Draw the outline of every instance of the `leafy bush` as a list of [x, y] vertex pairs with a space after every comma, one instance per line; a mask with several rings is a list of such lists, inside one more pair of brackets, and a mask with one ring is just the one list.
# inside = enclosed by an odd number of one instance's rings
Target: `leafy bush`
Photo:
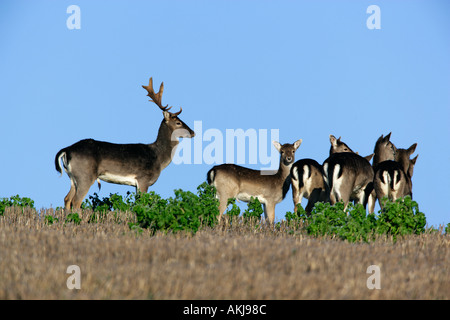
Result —
[[165, 199], [153, 192], [147, 193], [140, 193], [136, 196], [136, 200], [131, 210], [136, 214], [137, 221], [140, 227], [149, 228], [153, 231], [160, 230], [170, 230], [175, 232], [183, 230], [195, 233], [201, 225], [213, 227], [217, 223], [218, 209], [218, 201], [215, 197], [215, 188], [203, 182], [197, 189], [197, 195], [189, 191], [185, 191], [178, 189], [174, 191], [176, 197]]
[[395, 238], [397, 235], [418, 234], [425, 232], [426, 219], [424, 213], [420, 212], [417, 202], [414, 201], [408, 196], [393, 202], [387, 201], [387, 199], [383, 199], [384, 207], [379, 216], [377, 221], [378, 233], [383, 233], [392, 234]]
[[254, 198], [252, 196], [250, 200], [248, 203], [247, 208], [243, 213], [243, 217], [246, 219], [255, 219], [260, 220], [261, 218], [262, 213], [264, 212], [261, 204], [258, 198]]
[[[259, 227], [258, 223], [261, 219], [261, 216], [264, 211], [260, 202], [258, 198], [251, 197], [249, 202], [247, 203], [247, 207], [242, 214], [242, 219], [237, 221], [245, 223], [256, 223], [255, 227]], [[240, 207], [236, 204], [236, 198], [230, 198], [227, 202], [227, 209], [224, 214], [226, 214], [228, 218], [229, 223], [232, 224], [241, 213]]]
[[59, 219], [55, 217], [54, 217], [51, 215], [46, 215], [44, 218], [45, 223], [49, 225], [53, 225], [52, 224], [59, 221]]
[[66, 223], [70, 223], [71, 222], [78, 225], [81, 223], [81, 219], [78, 213], [71, 213], [67, 215], [65, 221]]
[[89, 196], [89, 201], [87, 198], [82, 204], [82, 209], [91, 209], [95, 212], [104, 213], [115, 210], [124, 211], [131, 210], [134, 201], [133, 198], [136, 195], [128, 191], [125, 199], [120, 195], [116, 193], [114, 194], [110, 194], [110, 197], [104, 197], [101, 200], [96, 192], [93, 196]]
[[366, 211], [362, 205], [354, 205], [350, 202], [344, 212], [344, 205], [341, 201], [333, 206], [328, 203], [317, 203], [309, 216], [299, 204], [295, 213], [289, 212], [286, 213], [286, 221], [290, 224], [298, 223], [302, 225], [307, 233], [316, 236], [337, 236], [350, 242], [361, 241], [367, 242], [375, 238], [375, 234], [383, 234], [392, 235], [395, 240], [398, 235], [417, 234], [424, 232], [426, 222], [425, 215], [419, 211], [418, 204], [409, 197], [405, 197], [394, 202], [390, 202], [384, 199], [384, 209], [379, 211], [378, 216], [374, 214], [366, 215]]
[[34, 202], [32, 199], [25, 197], [21, 197], [18, 195], [14, 195], [16, 196], [12, 196], [9, 198], [1, 198], [0, 201], [0, 215], [3, 215], [6, 208], [7, 207], [20, 207], [22, 208], [27, 207], [34, 208]]
[[[229, 218], [229, 222], [232, 223], [235, 218], [239, 216], [241, 212], [239, 207], [236, 203], [236, 198], [229, 198], [227, 201], [227, 209], [225, 213]], [[232, 205], [231, 206], [231, 207], [228, 206]]]

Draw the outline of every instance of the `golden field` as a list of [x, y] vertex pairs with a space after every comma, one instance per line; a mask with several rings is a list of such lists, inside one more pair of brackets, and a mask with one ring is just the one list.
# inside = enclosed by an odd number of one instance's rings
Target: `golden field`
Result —
[[[380, 237], [372, 243], [353, 243], [331, 238], [316, 238], [283, 226], [277, 230], [267, 227], [258, 228], [241, 223], [230, 226], [226, 221], [213, 229], [203, 228], [194, 235], [184, 233], [151, 235], [146, 229], [141, 234], [129, 229], [128, 222], [135, 221], [132, 213], [109, 214], [102, 222], [87, 223], [90, 212], [84, 212], [81, 224], [65, 223], [62, 211], [40, 210], [40, 216], [52, 215], [60, 219], [49, 226], [33, 209], [7, 208], [0, 220], [0, 299], [253, 299], [450, 299], [450, 236], [437, 232], [405, 237], [394, 242], [390, 237]], [[380, 267], [380, 289], [367, 289], [367, 279], [372, 275], [365, 272], [372, 264]], [[80, 289], [69, 289], [66, 283], [71, 274], [66, 272], [69, 265], [77, 265], [80, 269]]]

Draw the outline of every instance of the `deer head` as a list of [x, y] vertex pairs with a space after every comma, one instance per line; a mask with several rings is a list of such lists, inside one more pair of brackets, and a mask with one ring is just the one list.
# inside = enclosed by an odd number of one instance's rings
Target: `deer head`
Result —
[[390, 160], [394, 160], [397, 149], [393, 143], [390, 140], [391, 133], [390, 133], [384, 137], [381, 135], [376, 142], [375, 146], [374, 151], [373, 165], [377, 165], [379, 163], [383, 161]]
[[331, 145], [330, 150], [330, 155], [334, 153], [347, 152], [352, 152], [354, 151], [345, 144], [345, 143], [341, 141], [341, 137], [340, 136], [337, 140], [336, 137], [333, 135], [331, 135], [329, 136]]
[[162, 82], [159, 89], [158, 93], [154, 93], [152, 77], [150, 78], [148, 86], [142, 85], [143, 88], [147, 90], [148, 94], [147, 94], [152, 100], [148, 100], [156, 104], [163, 112], [164, 120], [163, 120], [170, 130], [172, 140], [176, 139], [180, 137], [188, 138], [192, 138], [195, 136], [195, 132], [188, 127], [178, 116], [183, 112], [181, 106], [179, 111], [175, 113], [168, 112], [173, 107], [163, 106], [162, 101], [162, 97], [164, 89], [164, 83]]
[[299, 139], [292, 144], [287, 143], [282, 145], [277, 141], [273, 141], [273, 144], [280, 154], [280, 165], [282, 164], [286, 166], [288, 166], [292, 165], [295, 159], [295, 153], [298, 148], [301, 144], [303, 139]]
[[410, 159], [410, 156], [414, 153], [417, 146], [417, 143], [412, 144], [408, 149], [396, 149], [395, 158], [394, 160], [399, 163], [403, 168], [404, 172], [409, 174], [411, 178], [412, 176], [413, 168], [417, 159], [418, 155], [413, 159]]

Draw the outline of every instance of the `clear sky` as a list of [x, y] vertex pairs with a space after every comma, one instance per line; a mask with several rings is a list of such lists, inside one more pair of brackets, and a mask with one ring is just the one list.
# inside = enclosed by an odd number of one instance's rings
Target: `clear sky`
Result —
[[[378, 136], [392, 132], [391, 140], [400, 148], [406, 148], [416, 142], [418, 158], [413, 177], [413, 197], [426, 215], [428, 224], [435, 226], [450, 222], [448, 201], [450, 192], [449, 148], [450, 128], [450, 2], [446, 1], [190, 1], [35, 1], [1, 0], [0, 5], [0, 140], [0, 198], [17, 194], [33, 198], [38, 209], [61, 206], [70, 186], [68, 175], [59, 176], [54, 167], [54, 157], [58, 150], [85, 138], [120, 143], [152, 143], [155, 139], [163, 113], [149, 101], [142, 86], [152, 75], [156, 87], [162, 80], [166, 84], [162, 103], [184, 108], [180, 118], [198, 133], [190, 142], [192, 146], [192, 163], [170, 164], [150, 189], [168, 198], [176, 188], [194, 191], [205, 179], [206, 173], [212, 166], [202, 158], [194, 164], [194, 142], [201, 146], [200, 153], [211, 143], [204, 134], [222, 132], [225, 158], [226, 130], [268, 130], [267, 144], [276, 152], [270, 141], [270, 129], [277, 130], [281, 144], [303, 138], [295, 159], [312, 158], [322, 163], [329, 154], [329, 134], [339, 137], [362, 155], [371, 154]], [[135, 188], [103, 182], [100, 197], [117, 192], [124, 195]], [[283, 219], [285, 212], [294, 208], [290, 191], [285, 200], [276, 207], [276, 220]], [[373, 11], [365, 12], [371, 4], [380, 8], [379, 20], [372, 20]], [[73, 11], [66, 10], [72, 4], [80, 8], [80, 20], [73, 20]], [[253, 168], [267, 167], [258, 158], [257, 164], [249, 163], [249, 157], [241, 164]], [[368, 29], [367, 19], [370, 23], [379, 21], [381, 29]], [[67, 19], [71, 25], [79, 21], [80, 29], [68, 29]], [[99, 191], [95, 183], [88, 194]]]

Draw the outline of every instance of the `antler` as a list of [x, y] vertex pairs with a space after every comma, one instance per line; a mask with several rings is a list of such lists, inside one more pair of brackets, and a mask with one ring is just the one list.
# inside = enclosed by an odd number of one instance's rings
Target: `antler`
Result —
[[160, 88], [158, 93], [155, 93], [153, 87], [153, 82], [152, 78], [150, 78], [148, 86], [142, 85], [143, 88], [147, 90], [148, 94], [147, 95], [152, 99], [148, 101], [150, 101], [154, 102], [160, 109], [164, 111], [168, 111], [171, 107], [168, 107], [168, 105], [164, 106], [162, 106], [162, 93], [163, 95], [164, 86], [163, 82], [161, 83]]
[[[150, 101], [154, 102], [162, 111], [167, 111], [171, 109], [173, 107], [168, 107], [168, 104], [165, 106], [162, 105], [162, 96], [164, 89], [164, 83], [162, 82], [158, 93], [155, 93], [153, 87], [153, 83], [152, 76], [149, 81], [149, 85], [147, 86], [142, 85], [143, 88], [147, 90], [148, 94], [147, 94], [151, 99]], [[180, 111], [176, 113], [170, 113], [174, 116], [178, 116], [182, 111], [182, 109], [180, 106]]]

